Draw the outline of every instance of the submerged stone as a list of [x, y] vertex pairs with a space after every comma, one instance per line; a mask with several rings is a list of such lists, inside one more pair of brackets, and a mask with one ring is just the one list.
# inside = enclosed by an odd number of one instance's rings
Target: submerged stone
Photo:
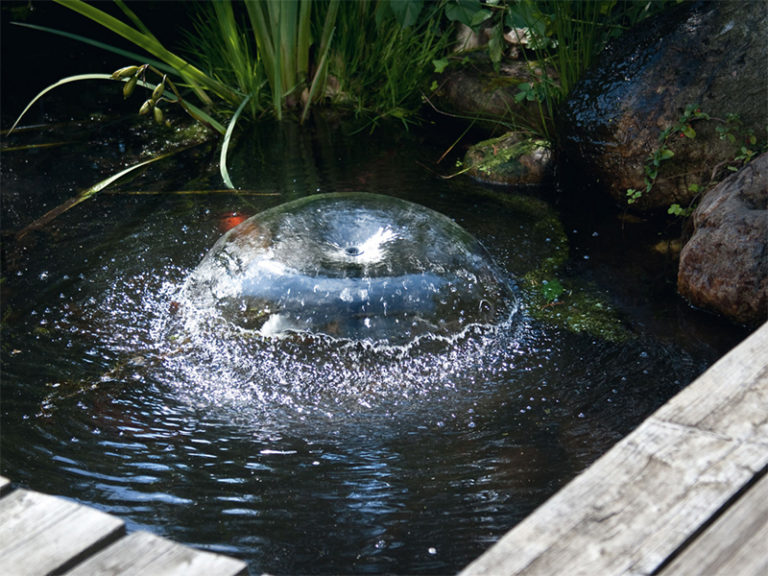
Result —
[[516, 308], [514, 295], [478, 241], [449, 218], [427, 208], [392, 197], [360, 193], [315, 195], [282, 205], [256, 215], [229, 231], [217, 242], [189, 278], [184, 289], [188, 304], [198, 310], [216, 310], [233, 325], [269, 337], [300, 333], [320, 334], [350, 340], [404, 344], [422, 336], [449, 337], [474, 326], [505, 322]]

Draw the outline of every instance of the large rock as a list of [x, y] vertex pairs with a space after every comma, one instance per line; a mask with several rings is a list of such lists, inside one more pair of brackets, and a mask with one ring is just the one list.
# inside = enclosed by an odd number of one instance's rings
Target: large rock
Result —
[[645, 163], [658, 146], [661, 132], [678, 122], [687, 106], [694, 105], [717, 120], [699, 120], [692, 123], [697, 137], [690, 139], [677, 135], [668, 142], [675, 156], [663, 162], [654, 186], [634, 206], [641, 209], [666, 207], [675, 202], [686, 206], [696, 194], [691, 184], [705, 188], [720, 165], [736, 156], [740, 145], [720, 138], [717, 129], [730, 113], [737, 115], [744, 130], [752, 128], [759, 141], [765, 141], [768, 124], [768, 3], [761, 1], [734, 2], [687, 3], [641, 24], [607, 48], [597, 64], [571, 94], [563, 109], [561, 140], [566, 167], [573, 170], [575, 176], [600, 185], [621, 203], [626, 203], [626, 189], [645, 190]]
[[678, 291], [693, 304], [722, 314], [740, 323], [756, 324], [768, 319], [768, 153], [764, 153], [707, 193], [693, 215], [694, 234], [681, 251], [678, 279]]

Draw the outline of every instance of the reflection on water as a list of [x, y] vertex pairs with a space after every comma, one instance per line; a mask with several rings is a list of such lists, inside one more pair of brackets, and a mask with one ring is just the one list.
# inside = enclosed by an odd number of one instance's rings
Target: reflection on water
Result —
[[[122, 516], [131, 529], [144, 528], [184, 542], [247, 559], [254, 573], [455, 573], [701, 371], [742, 336], [686, 308], [645, 269], [625, 265], [638, 242], [625, 243], [620, 232], [600, 229], [601, 251], [589, 251], [597, 231], [588, 220], [567, 225], [574, 255], [565, 273], [589, 279], [623, 319], [630, 337], [617, 343], [536, 320], [523, 302], [512, 321], [413, 344], [366, 344], [315, 333], [277, 339], [255, 337], [239, 326], [218, 321], [209, 330], [186, 332], [178, 327], [185, 313], [180, 301], [186, 280], [236, 214], [254, 214], [309, 193], [358, 190], [399, 196], [445, 213], [480, 240], [507, 278], [520, 278], [551, 255], [553, 233], [545, 222], [464, 180], [441, 180], [422, 168], [443, 152], [420, 135], [353, 135], [319, 124], [314, 135], [280, 150], [266, 133], [238, 143], [251, 160], [235, 159], [231, 174], [250, 194], [134, 195], [128, 191], [219, 188], [197, 150], [170, 166], [153, 168], [119, 188], [123, 193], [103, 194], [70, 211], [20, 244], [8, 236], [3, 243], [2, 474], [35, 489], [67, 496]], [[82, 188], [93, 183], [93, 165], [80, 174], [73, 160], [49, 174], [27, 174], [29, 162], [42, 167], [40, 150], [3, 158], [3, 210], [16, 228], [73, 192], [56, 188], [58, 178]]]

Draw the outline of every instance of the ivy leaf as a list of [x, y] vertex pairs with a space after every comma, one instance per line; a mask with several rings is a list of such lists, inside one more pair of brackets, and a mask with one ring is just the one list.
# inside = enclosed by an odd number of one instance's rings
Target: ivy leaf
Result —
[[686, 217], [690, 215], [693, 211], [691, 207], [685, 208], [676, 203], [674, 203], [669, 206], [668, 210], [668, 214], [677, 216], [682, 217]]
[[432, 61], [434, 68], [436, 73], [441, 74], [449, 64], [449, 61], [446, 57], [441, 59], [437, 59]]

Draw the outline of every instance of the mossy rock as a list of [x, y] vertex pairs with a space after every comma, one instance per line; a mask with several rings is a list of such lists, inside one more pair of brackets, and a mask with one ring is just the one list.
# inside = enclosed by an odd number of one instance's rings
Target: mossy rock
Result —
[[521, 282], [529, 315], [538, 321], [577, 333], [586, 333], [614, 342], [623, 341], [628, 335], [626, 328], [614, 309], [601, 296], [595, 287], [572, 279], [562, 279], [553, 271], [549, 271], [543, 267], [532, 271], [524, 276]]
[[[533, 128], [540, 127], [541, 122], [539, 102], [518, 98], [521, 84], [530, 84], [540, 82], [543, 75], [540, 62], [503, 58], [497, 69], [490, 60], [487, 49], [480, 49], [462, 53], [460, 59], [452, 58], [448, 68], [440, 74], [435, 75], [434, 80], [437, 88], [430, 98], [438, 109], [459, 117], [472, 118], [474, 127], [491, 131], [497, 129], [501, 122], [512, 121], [516, 124]], [[547, 69], [546, 78], [556, 81], [556, 70]]]
[[546, 180], [550, 172], [551, 153], [542, 140], [526, 138], [517, 133], [511, 132], [499, 137], [480, 142], [470, 147], [465, 156], [464, 165], [467, 175], [483, 183], [508, 186], [523, 186], [538, 185]]

